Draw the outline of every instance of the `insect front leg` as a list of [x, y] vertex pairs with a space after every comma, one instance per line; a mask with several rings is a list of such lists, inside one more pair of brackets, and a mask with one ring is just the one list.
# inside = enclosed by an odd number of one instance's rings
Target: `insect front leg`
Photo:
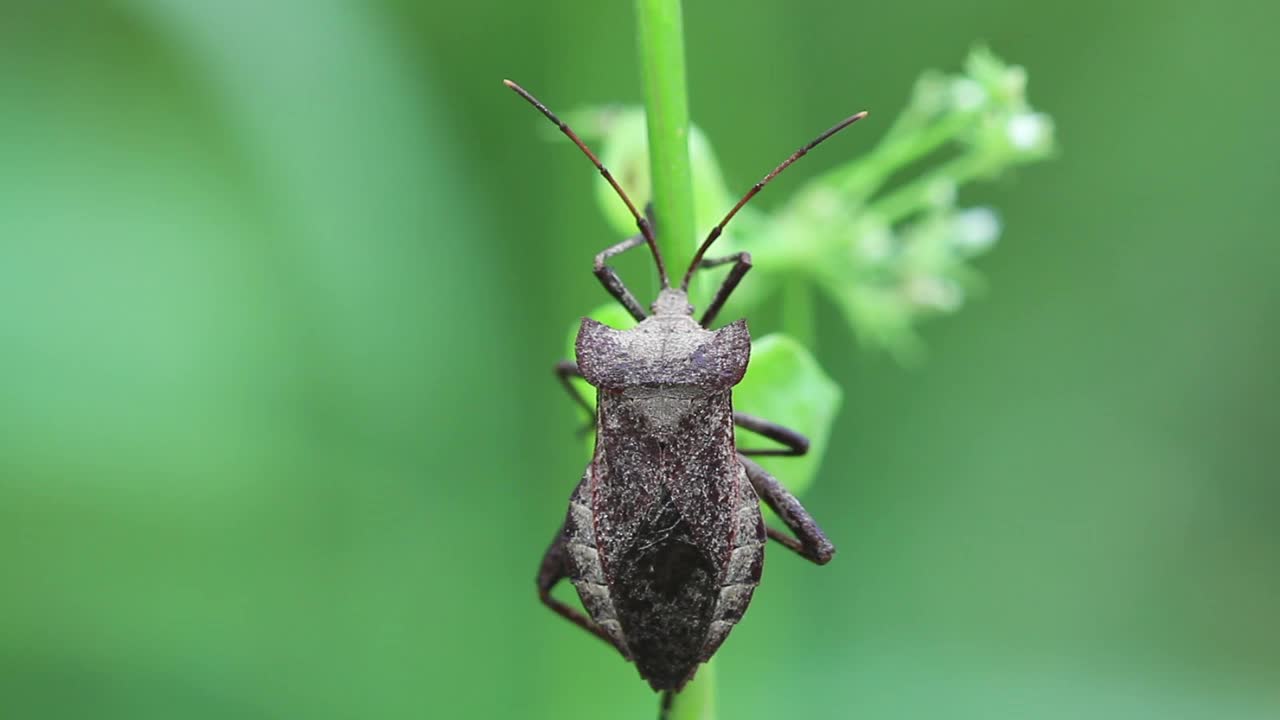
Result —
[[826, 564], [835, 553], [835, 548], [814, 520], [796, 498], [772, 476], [759, 465], [740, 453], [738, 458], [745, 468], [748, 478], [757, 494], [783, 521], [795, 536], [789, 536], [770, 527], [767, 531], [770, 537], [818, 565]]
[[626, 251], [645, 244], [646, 240], [643, 235], [638, 234], [608, 248], [596, 255], [594, 262], [594, 273], [608, 292], [638, 321], [644, 320], [647, 316], [641, 305], [625, 285], [612, 267], [605, 264], [608, 259]]
[[644, 218], [638, 221], [641, 229], [640, 233], [606, 249], [595, 256], [593, 272], [608, 292], [638, 321], [644, 320], [647, 315], [640, 303], [624, 284], [613, 268], [605, 264], [607, 260], [624, 252], [647, 243], [646, 228], [650, 234], [656, 233], [656, 223], [653, 204], [649, 203], [645, 206]]
[[737, 449], [740, 454], [751, 456], [803, 456], [808, 452], [810, 444], [808, 438], [792, 429], [755, 416], [738, 412], [734, 412], [734, 420], [736, 425], [782, 444], [785, 448], [757, 449]]
[[747, 252], [740, 252], [733, 255], [717, 258], [702, 259], [698, 266], [699, 270], [713, 267], [731, 262], [734, 264], [701, 317], [700, 324], [704, 327], [709, 327], [722, 307], [743, 277], [752, 267], [751, 255]]

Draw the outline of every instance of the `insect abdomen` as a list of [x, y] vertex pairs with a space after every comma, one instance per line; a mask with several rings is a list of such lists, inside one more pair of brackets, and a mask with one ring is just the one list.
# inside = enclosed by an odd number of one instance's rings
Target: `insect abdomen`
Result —
[[[587, 501], [589, 509], [571, 511], [591, 523], [593, 552], [576, 551], [579, 591], [593, 618], [613, 636], [613, 622], [621, 628], [619, 641], [655, 690], [679, 689], [691, 678], [698, 664], [711, 655], [743, 613], [759, 577], [762, 530], [755, 498], [734, 450], [731, 399], [727, 391], [682, 400], [688, 408], [654, 423], [653, 402], [680, 399], [661, 391], [630, 397], [600, 392], [600, 435], [584, 488], [574, 502]], [[601, 588], [590, 575], [597, 565], [605, 580]]]
[[638, 543], [610, 564], [610, 576], [626, 580], [614, 582], [611, 588], [617, 611], [629, 648], [641, 674], [658, 690], [675, 689], [683, 686], [702, 657], [702, 650], [711, 627], [722, 573], [720, 565], [695, 543], [688, 526], [675, 510], [675, 505], [668, 501], [662, 504], [663, 511], [647, 519], [640, 538], [653, 538]]
[[589, 615], [608, 635], [621, 654], [627, 658], [631, 657], [613, 602], [601, 561], [595, 537], [591, 510], [588, 503], [587, 490], [590, 484], [591, 467], [587, 468], [587, 476], [572, 495], [564, 530], [569, 559], [569, 575]]
[[737, 525], [734, 546], [720, 586], [720, 593], [713, 614], [707, 638], [703, 647], [701, 661], [709, 660], [723, 642], [733, 627], [742, 617], [761, 578], [764, 555], [764, 548], [767, 536], [759, 508], [759, 500], [752, 487], [746, 479], [745, 470], [739, 481], [740, 501], [736, 516]]

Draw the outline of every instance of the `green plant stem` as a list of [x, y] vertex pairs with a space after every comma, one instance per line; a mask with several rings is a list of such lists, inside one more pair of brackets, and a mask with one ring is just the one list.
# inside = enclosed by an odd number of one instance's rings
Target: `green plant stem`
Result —
[[668, 720], [715, 720], [715, 664], [713, 660], [701, 666], [694, 678], [675, 699]]
[[681, 0], [635, 0], [644, 93], [653, 194], [658, 230], [658, 242], [673, 283], [677, 285], [696, 248], [695, 242], [693, 198], [689, 153], [689, 121], [681, 7]]
[[[653, 198], [658, 230], [658, 243], [673, 284], [677, 286], [696, 249], [692, 183], [689, 150], [689, 118], [683, 36], [682, 8], [680, 0], [636, 0], [636, 14], [645, 103]], [[715, 696], [714, 667], [709, 663], [699, 669], [696, 679], [675, 698], [668, 720], [713, 720]]]
[[848, 168], [837, 169], [826, 176], [825, 182], [834, 185], [856, 200], [864, 201], [878, 190], [895, 171], [916, 161], [958, 137], [972, 124], [973, 120], [966, 115], [956, 115], [935, 123], [914, 133], [898, 132], [904, 122], [896, 123], [890, 134], [867, 156]]
[[871, 203], [868, 209], [889, 224], [896, 223], [927, 207], [929, 203], [929, 195], [935, 191], [938, 183], [944, 182], [959, 186], [990, 171], [989, 159], [984, 155], [971, 153], [951, 160], [933, 169], [923, 176], [884, 195]]

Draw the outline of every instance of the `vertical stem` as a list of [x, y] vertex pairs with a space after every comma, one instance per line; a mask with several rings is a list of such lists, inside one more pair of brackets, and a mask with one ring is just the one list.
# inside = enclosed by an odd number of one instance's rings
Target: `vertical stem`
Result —
[[[639, 46], [644, 91], [653, 195], [658, 231], [658, 243], [667, 265], [673, 284], [678, 284], [694, 253], [699, 239], [695, 235], [692, 185], [689, 154], [689, 120], [683, 36], [682, 8], [680, 0], [635, 0]], [[669, 716], [669, 720], [712, 720], [714, 716], [714, 669], [710, 663], [700, 668], [694, 681], [675, 699]]]
[[715, 706], [715, 664], [713, 660], [700, 667], [695, 677], [675, 699], [668, 720], [712, 720], [716, 717]]
[[696, 248], [692, 186], [689, 156], [689, 120], [681, 6], [680, 0], [635, 0], [646, 114], [653, 194], [658, 230], [658, 242], [674, 284], [678, 283]]

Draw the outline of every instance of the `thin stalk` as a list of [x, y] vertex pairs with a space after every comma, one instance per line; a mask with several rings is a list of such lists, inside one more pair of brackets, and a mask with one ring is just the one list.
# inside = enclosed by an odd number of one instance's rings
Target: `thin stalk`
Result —
[[715, 664], [713, 660], [700, 667], [695, 677], [675, 699], [670, 712], [665, 720], [715, 720]]
[[938, 183], [944, 182], [959, 186], [990, 171], [989, 157], [981, 154], [971, 153], [948, 161], [936, 167], [924, 175], [878, 198], [868, 206], [868, 210], [889, 224], [896, 223], [929, 206], [929, 196], [936, 191]]
[[864, 200], [874, 194], [894, 172], [916, 161], [958, 137], [972, 124], [973, 120], [966, 115], [955, 115], [912, 133], [895, 133], [899, 125], [867, 156], [846, 168], [840, 168], [827, 174], [823, 180], [825, 184], [835, 185], [854, 199]]
[[[700, 240], [695, 234], [693, 196], [689, 150], [689, 118], [683, 34], [682, 8], [680, 0], [636, 0], [637, 31], [644, 89], [652, 187], [658, 233], [658, 244], [673, 278], [677, 283], [695, 253]], [[671, 720], [713, 720], [715, 697], [714, 666], [710, 662], [699, 669], [696, 679], [676, 697], [667, 718]]]
[[678, 281], [696, 249], [699, 238], [695, 236], [693, 198], [689, 153], [689, 119], [681, 5], [680, 0], [635, 0], [646, 114], [652, 185], [658, 232], [658, 243], [674, 282]]

